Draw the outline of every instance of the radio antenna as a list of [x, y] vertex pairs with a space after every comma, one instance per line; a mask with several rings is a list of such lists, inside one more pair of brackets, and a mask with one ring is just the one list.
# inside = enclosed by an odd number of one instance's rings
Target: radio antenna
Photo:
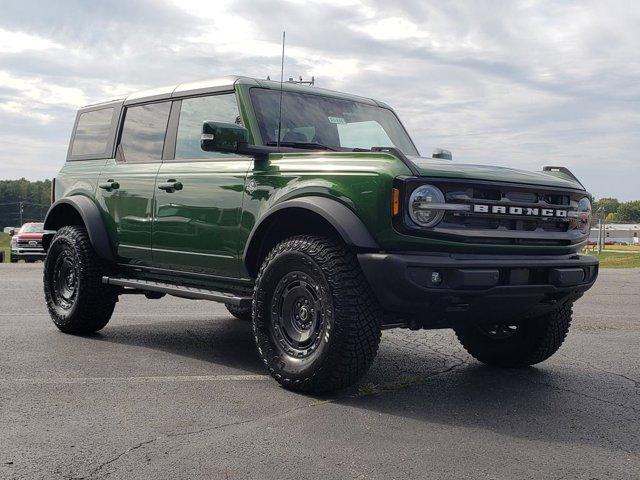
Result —
[[285, 31], [283, 31], [282, 40], [282, 46], [281, 67], [280, 90], [279, 109], [278, 130], [277, 145], [278, 151], [280, 148], [281, 135], [282, 117], [282, 112], [283, 90], [283, 75], [284, 63], [285, 41]]

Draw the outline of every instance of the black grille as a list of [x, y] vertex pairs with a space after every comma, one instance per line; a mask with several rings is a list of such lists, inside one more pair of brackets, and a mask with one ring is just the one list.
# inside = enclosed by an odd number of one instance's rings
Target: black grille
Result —
[[576, 212], [579, 201], [588, 194], [584, 190], [478, 180], [439, 179], [429, 178], [411, 178], [400, 184], [405, 196], [404, 205], [408, 205], [411, 192], [420, 185], [427, 183], [438, 187], [444, 194], [446, 203], [452, 205], [444, 213], [442, 220], [433, 228], [422, 228], [414, 223], [405, 209], [401, 220], [395, 224], [397, 229], [407, 233], [471, 244], [526, 246], [572, 246], [585, 242], [587, 235]]
[[[575, 195], [580, 198], [572, 199], [571, 193], [557, 192], [529, 187], [497, 186], [474, 186], [447, 183], [438, 186], [443, 190], [447, 203], [466, 204], [471, 206], [478, 204], [492, 206], [496, 205], [508, 207], [513, 206], [526, 208], [575, 210], [579, 200], [585, 193]], [[536, 216], [524, 217], [520, 215], [490, 214], [478, 214], [471, 211], [450, 211], [445, 214], [442, 222], [439, 226], [445, 228], [459, 228], [490, 231], [492, 230], [534, 232], [566, 232], [575, 227], [577, 220], [570, 218], [544, 218]]]
[[[21, 247], [41, 247], [42, 245], [42, 241], [40, 240], [17, 240], [17, 245]], [[29, 243], [31, 242], [36, 242], [34, 243]]]
[[468, 229], [494, 230], [517, 231], [523, 231], [566, 232], [570, 226], [570, 222], [566, 221], [548, 221], [542, 220], [497, 218], [489, 216], [479, 216], [463, 212], [447, 212], [440, 226], [452, 228], [458, 227]]

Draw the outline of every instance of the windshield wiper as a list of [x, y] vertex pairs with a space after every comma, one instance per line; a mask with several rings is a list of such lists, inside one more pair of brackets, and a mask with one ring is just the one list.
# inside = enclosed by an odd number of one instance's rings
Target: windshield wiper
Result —
[[[337, 149], [329, 146], [314, 142], [308, 142], [286, 141], [280, 141], [280, 146], [290, 147], [297, 148], [313, 150], [322, 150], [337, 151]], [[265, 144], [268, 146], [277, 146], [277, 141], [270, 141]]]

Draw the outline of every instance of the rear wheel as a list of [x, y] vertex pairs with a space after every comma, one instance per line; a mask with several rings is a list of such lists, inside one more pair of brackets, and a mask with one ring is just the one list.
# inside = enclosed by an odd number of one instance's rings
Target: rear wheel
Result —
[[250, 322], [252, 318], [252, 309], [250, 305], [245, 307], [229, 304], [225, 304], [226, 307], [230, 314], [239, 320], [243, 321]]
[[107, 263], [97, 256], [89, 240], [86, 230], [78, 226], [66, 226], [58, 230], [53, 238], [44, 263], [44, 292], [49, 313], [55, 325], [63, 332], [74, 334], [88, 334], [99, 330], [107, 324], [113, 312], [118, 296], [114, 287], [102, 284], [102, 276], [108, 273], [109, 267]]
[[381, 311], [353, 253], [340, 240], [330, 237], [305, 235], [290, 238], [277, 245], [268, 255], [261, 267], [256, 281], [253, 303], [253, 330], [260, 357], [272, 376], [285, 387], [296, 390], [316, 393], [344, 388], [359, 380], [369, 368], [377, 352], [381, 334]]
[[456, 329], [456, 334], [459, 340], [468, 353], [478, 360], [489, 365], [505, 367], [523, 367], [542, 362], [552, 356], [560, 347], [565, 339], [570, 326], [572, 314], [572, 303], [568, 303], [551, 313], [516, 324], [502, 323], [485, 323]]

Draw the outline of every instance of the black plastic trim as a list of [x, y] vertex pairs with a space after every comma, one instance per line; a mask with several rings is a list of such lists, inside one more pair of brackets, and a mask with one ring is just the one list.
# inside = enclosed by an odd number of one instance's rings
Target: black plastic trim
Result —
[[[64, 226], [69, 225], [68, 220], [64, 214], [65, 208], [73, 208], [80, 216], [87, 230], [92, 245], [98, 255], [103, 258], [109, 261], [115, 261], [115, 257], [112, 249], [112, 244], [108, 233], [103, 221], [99, 208], [92, 200], [85, 196], [81, 195], [74, 195], [57, 200], [49, 209], [44, 220], [44, 230], [57, 230]], [[47, 250], [51, 240], [52, 234], [43, 237], [43, 247]]]
[[251, 250], [258, 247], [261, 235], [269, 221], [277, 212], [293, 208], [308, 210], [321, 216], [331, 224], [347, 244], [359, 248], [374, 250], [380, 250], [379, 246], [357, 215], [346, 206], [334, 200], [318, 196], [308, 196], [284, 201], [271, 208], [254, 226], [247, 240], [243, 256], [245, 263]]
[[177, 139], [177, 132], [181, 108], [182, 100], [177, 100], [172, 102], [169, 115], [163, 148], [162, 159], [163, 162], [173, 160], [175, 156], [176, 143]]
[[102, 279], [103, 284], [111, 285], [145, 291], [158, 292], [185, 298], [207, 300], [230, 304], [243, 307], [251, 305], [251, 297], [242, 297], [227, 293], [211, 290], [153, 281], [128, 278], [120, 278], [103, 276]]
[[[598, 259], [583, 255], [544, 256], [456, 254], [359, 253], [358, 260], [366, 277], [381, 305], [387, 312], [412, 318], [421, 318], [428, 324], [434, 325], [446, 319], [481, 320], [502, 311], [505, 315], [527, 315], [581, 295], [593, 285], [598, 275]], [[439, 281], [433, 284], [434, 272]], [[578, 271], [585, 272], [581, 277]]]

